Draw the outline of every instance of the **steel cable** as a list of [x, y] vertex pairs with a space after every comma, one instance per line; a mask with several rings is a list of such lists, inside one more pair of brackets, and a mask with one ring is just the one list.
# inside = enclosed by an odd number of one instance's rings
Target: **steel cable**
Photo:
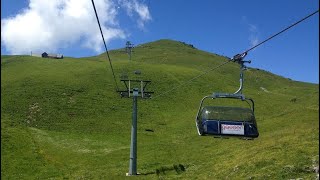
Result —
[[117, 84], [115, 75], [113, 67], [111, 62], [111, 58], [110, 58], [108, 50], [106, 44], [102, 30], [99, 19], [97, 12], [95, 7], [94, 0], [91, 0], [94, 10], [95, 14], [99, 27], [102, 38], [104, 45], [108, 60], [109, 60], [109, 62], [112, 72], [116, 87], [117, 92], [119, 89]]
[[231, 61], [227, 61], [223, 63], [204, 72], [203, 73], [198, 75], [199, 76], [196, 76], [189, 80], [184, 82], [184, 83], [181, 84], [176, 86], [173, 88], [163, 93], [152, 98], [153, 99], [157, 98], [170, 92], [184, 85], [189, 83], [198, 78], [210, 72], [211, 71], [212, 71], [230, 62], [233, 62]]
[[298, 21], [291, 25], [279, 32], [275, 34], [263, 41], [254, 46], [247, 50], [242, 53], [242, 54], [245, 53], [246, 53], [256, 48], [261, 45], [277, 36], [291, 28], [307, 19], [312, 16], [319, 12], [319, 10], [318, 10], [314, 12]]

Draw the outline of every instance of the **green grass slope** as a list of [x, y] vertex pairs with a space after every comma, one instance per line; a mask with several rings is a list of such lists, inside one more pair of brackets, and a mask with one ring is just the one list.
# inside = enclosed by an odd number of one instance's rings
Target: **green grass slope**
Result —
[[[122, 49], [110, 52], [118, 84], [123, 90], [125, 86], [118, 81], [123, 78], [152, 80], [147, 90], [155, 91], [154, 99], [138, 99], [138, 171], [141, 175], [129, 178], [140, 179], [289, 179], [297, 178], [312, 179], [316, 177], [314, 169], [319, 163], [319, 85], [293, 81], [262, 70], [250, 68], [245, 72], [245, 95], [254, 99], [256, 104], [256, 116], [260, 134], [259, 138], [252, 141], [236, 139], [219, 139], [208, 136], [198, 136], [194, 121], [201, 98], [214, 92], [233, 92], [238, 88], [239, 78], [239, 65], [230, 63], [187, 84], [183, 83], [213, 67], [226, 62], [224, 57], [198, 50], [184, 43], [168, 40], [161, 40], [137, 46], [134, 50], [131, 62]], [[81, 58], [48, 59], [26, 56], [1, 56], [1, 178], [6, 179], [124, 179], [128, 170], [129, 160], [132, 99], [120, 97], [115, 91], [115, 84], [105, 54], [93, 57]], [[158, 96], [179, 85], [180, 87], [162, 96]], [[134, 75], [134, 70], [141, 70], [141, 75]], [[214, 100], [206, 103], [213, 104]]]

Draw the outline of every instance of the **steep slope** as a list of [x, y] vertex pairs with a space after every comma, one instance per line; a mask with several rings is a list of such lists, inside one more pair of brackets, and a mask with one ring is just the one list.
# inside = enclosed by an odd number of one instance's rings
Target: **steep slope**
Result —
[[[236, 139], [218, 139], [210, 137], [201, 137], [197, 135], [194, 120], [201, 97], [216, 92], [234, 92], [238, 87], [239, 68], [237, 64], [230, 63], [187, 84], [183, 83], [213, 67], [220, 65], [226, 61], [225, 57], [198, 50], [187, 44], [169, 40], [162, 40], [137, 46], [134, 50], [131, 62], [122, 49], [109, 52], [111, 57], [119, 87], [124, 88], [118, 79], [127, 76], [131, 79], [143, 79], [152, 81], [148, 89], [156, 92], [153, 99], [138, 101], [138, 171], [143, 174], [137, 178], [143, 179], [166, 178], [203, 179], [245, 179], [249, 178], [268, 179], [314, 178], [313, 166], [318, 165], [319, 151], [319, 85], [293, 81], [262, 70], [250, 68], [245, 72], [245, 86], [244, 93], [255, 100], [257, 121], [261, 136], [252, 142]], [[1, 177], [8, 179], [34, 179], [55, 178], [88, 179], [123, 178], [128, 170], [131, 120], [132, 99], [121, 98], [115, 91], [115, 86], [109, 65], [104, 54], [95, 57], [79, 58], [66, 58], [62, 60], [47, 59], [25, 56], [1, 56]], [[158, 96], [178, 85], [182, 86], [162, 96]], [[141, 75], [134, 75], [134, 70], [141, 70]]]

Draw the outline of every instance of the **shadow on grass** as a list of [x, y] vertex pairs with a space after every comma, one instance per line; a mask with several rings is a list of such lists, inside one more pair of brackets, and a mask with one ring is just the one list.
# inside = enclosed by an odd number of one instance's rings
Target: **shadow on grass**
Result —
[[186, 169], [184, 165], [180, 164], [176, 165], [175, 164], [171, 166], [163, 166], [159, 168], [158, 168], [154, 171], [152, 171], [139, 174], [142, 175], [146, 175], [157, 174], [158, 176], [161, 175], [165, 175], [170, 172], [174, 172], [178, 174], [179, 174], [183, 173]]

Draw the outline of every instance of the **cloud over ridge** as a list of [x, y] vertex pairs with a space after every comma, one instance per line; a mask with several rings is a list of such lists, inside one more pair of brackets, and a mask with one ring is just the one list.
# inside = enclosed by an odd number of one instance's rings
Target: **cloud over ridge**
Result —
[[[12, 54], [23, 54], [30, 53], [30, 51], [41, 52], [44, 50], [53, 52], [60, 48], [65, 48], [78, 43], [83, 47], [93, 50], [97, 52], [102, 52], [102, 42], [100, 33], [92, 5], [91, 0], [52, 0], [48, 1], [38, 0], [30, 0], [28, 7], [15, 16], [4, 19], [1, 19], [1, 42], [5, 46], [6, 50]], [[130, 1], [120, 0], [115, 1], [109, 0], [94, 0], [99, 17], [105, 39], [107, 43], [114, 39], [122, 39], [126, 37], [126, 33], [122, 30], [118, 18], [119, 10], [117, 3], [123, 8], [136, 14], [138, 26], [143, 27], [145, 23], [151, 20], [151, 16], [147, 6], [135, 0]], [[135, 4], [135, 6], [130, 6], [125, 4]]]

